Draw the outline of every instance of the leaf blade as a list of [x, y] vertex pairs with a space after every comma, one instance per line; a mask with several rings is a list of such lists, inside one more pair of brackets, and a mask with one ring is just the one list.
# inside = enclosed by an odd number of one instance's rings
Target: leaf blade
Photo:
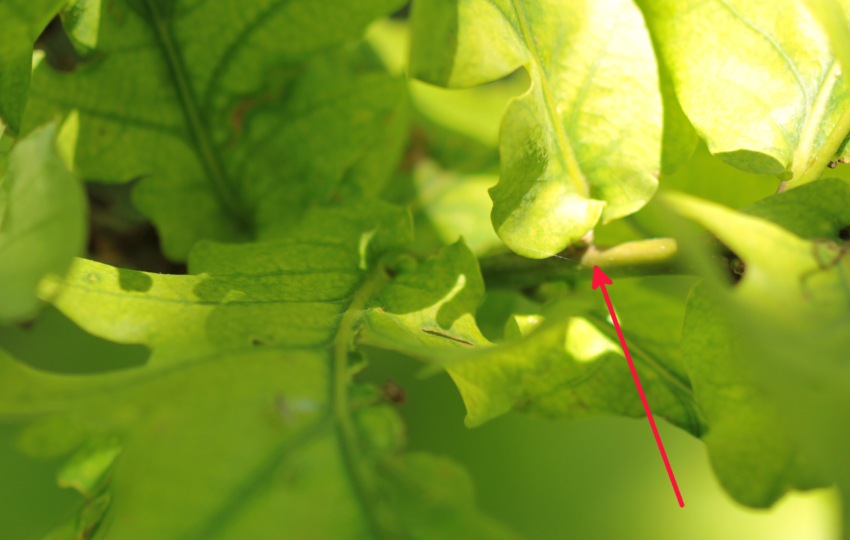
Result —
[[[661, 131], [661, 106], [656, 65], [651, 45], [639, 12], [628, 2], [585, 1], [571, 7], [569, 13], [561, 4], [545, 1], [483, 1], [422, 4], [414, 13], [411, 73], [431, 82], [451, 86], [466, 86], [500, 78], [523, 64], [531, 77], [530, 89], [511, 103], [503, 119], [501, 141], [502, 172], [500, 184], [490, 191], [494, 204], [492, 220], [497, 233], [511, 249], [527, 257], [539, 258], [558, 252], [590, 231], [601, 218], [604, 223], [638, 210], [656, 190]], [[432, 55], [424, 36], [425, 24], [441, 27], [448, 38]], [[608, 154], [627, 156], [628, 165]], [[490, 22], [485, 29], [476, 25], [481, 18]]]

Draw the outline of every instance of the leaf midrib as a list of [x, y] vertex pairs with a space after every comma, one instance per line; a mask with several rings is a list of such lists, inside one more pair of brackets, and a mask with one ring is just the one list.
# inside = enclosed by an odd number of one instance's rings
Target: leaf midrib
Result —
[[570, 180], [577, 193], [586, 198], [590, 196], [589, 187], [579, 165], [576, 157], [563, 126], [558, 117], [556, 101], [550, 87], [533, 37], [527, 19], [524, 6], [521, 0], [512, 0], [512, 5], [519, 23], [522, 36], [530, 55], [531, 62], [534, 66], [544, 99], [544, 108], [555, 132], [558, 146], [558, 154]]
[[240, 228], [249, 230], [249, 222], [242, 204], [232, 186], [213, 144], [193, 90], [189, 81], [187, 70], [169, 22], [160, 12], [154, 0], [143, 0], [150, 16], [150, 22], [164, 57], [182, 108], [195, 148], [221, 206]]

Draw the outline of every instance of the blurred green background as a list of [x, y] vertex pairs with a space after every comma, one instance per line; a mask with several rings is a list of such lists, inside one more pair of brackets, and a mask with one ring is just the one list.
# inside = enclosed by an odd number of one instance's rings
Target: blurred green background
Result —
[[[685, 509], [679, 509], [646, 420], [599, 418], [567, 423], [535, 420], [512, 414], [470, 431], [463, 424], [464, 409], [457, 390], [445, 374], [425, 379], [416, 378], [423, 364], [391, 353], [373, 350], [367, 351], [371, 364], [360, 379], [382, 384], [390, 378], [404, 389], [407, 399], [399, 409], [408, 422], [409, 447], [451, 456], [466, 466], [476, 483], [480, 507], [532, 540], [572, 539], [693, 540], [830, 540], [838, 538], [837, 497], [830, 489], [787, 497], [771, 511], [753, 511], [737, 505], [723, 492], [712, 474], [702, 442], [662, 421], [659, 427], [686, 504]], [[0, 539], [5, 540], [37, 540], [79, 500], [75, 491], [55, 486], [57, 462], [28, 459], [14, 450], [14, 426], [2, 426], [0, 432]], [[61, 372], [97, 371], [109, 365], [134, 366], [145, 360], [145, 348], [112, 344], [86, 334], [53, 309], [48, 309], [30, 328], [0, 328], [0, 346], [32, 365]]]

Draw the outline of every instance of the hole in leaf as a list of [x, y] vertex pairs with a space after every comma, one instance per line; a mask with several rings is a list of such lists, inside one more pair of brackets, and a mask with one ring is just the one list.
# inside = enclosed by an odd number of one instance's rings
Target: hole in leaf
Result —
[[88, 182], [86, 186], [90, 205], [90, 232], [87, 258], [124, 269], [171, 274], [187, 274], [186, 265], [170, 261], [162, 254], [159, 237], [153, 225], [135, 209], [131, 201], [132, 183], [120, 185], [112, 185], [93, 182]]

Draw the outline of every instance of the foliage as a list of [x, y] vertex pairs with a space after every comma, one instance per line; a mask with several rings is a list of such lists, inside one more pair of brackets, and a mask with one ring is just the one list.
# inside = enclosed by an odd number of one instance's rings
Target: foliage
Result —
[[[843, 1], [783, 0], [780, 7], [750, 0], [417, 0], [408, 24], [384, 20], [403, 6], [399, 0], [248, 1], [128, 0], [0, 3], [0, 229], [0, 322], [31, 322], [46, 301], [92, 336], [150, 351], [143, 366], [120, 359], [95, 374], [51, 373], [0, 350], [0, 421], [17, 427], [16, 447], [29, 456], [63, 460], [56, 481], [84, 496], [79, 508], [47, 533], [48, 540], [257, 538], [506, 539], [519, 536], [476, 508], [472, 480], [452, 459], [408, 449], [396, 393], [361, 381], [375, 347], [424, 361], [426, 374], [448, 372], [463, 400], [470, 428], [512, 411], [551, 420], [608, 414], [640, 418], [644, 411], [601, 296], [588, 285], [595, 264], [616, 279], [610, 291], [652, 409], [669, 423], [704, 441], [717, 477], [732, 498], [751, 507], [770, 507], [788, 491], [835, 485], [850, 494], [848, 371], [850, 185], [838, 178], [819, 179], [828, 165], [846, 161], [850, 117], [848, 10]], [[134, 207], [157, 228], [164, 258], [187, 265], [187, 274], [165, 274], [108, 263], [85, 249], [88, 217], [84, 188], [94, 206], [96, 185], [117, 191], [129, 183]], [[118, 206], [109, 215], [112, 225], [131, 218]]]

